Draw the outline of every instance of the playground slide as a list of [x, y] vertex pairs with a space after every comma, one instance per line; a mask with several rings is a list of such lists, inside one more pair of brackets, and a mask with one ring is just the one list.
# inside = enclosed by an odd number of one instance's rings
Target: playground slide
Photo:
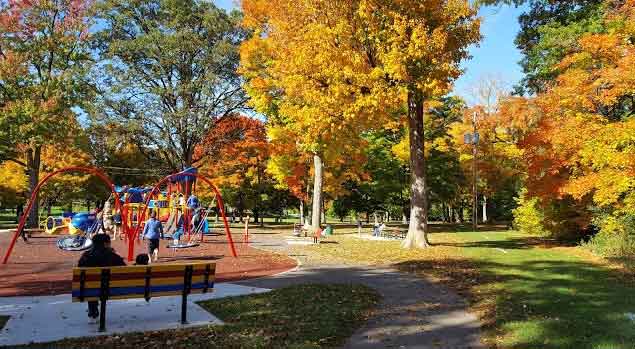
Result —
[[178, 215], [176, 212], [172, 212], [169, 217], [166, 223], [164, 231], [164, 234], [168, 234], [170, 235], [174, 233], [177, 229], [177, 224], [180, 217], [180, 212]]

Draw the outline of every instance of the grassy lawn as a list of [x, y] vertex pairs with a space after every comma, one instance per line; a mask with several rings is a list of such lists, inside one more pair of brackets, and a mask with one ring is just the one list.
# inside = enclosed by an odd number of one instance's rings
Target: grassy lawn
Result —
[[355, 330], [362, 325], [379, 300], [379, 295], [367, 287], [355, 285], [301, 285], [274, 290], [267, 293], [206, 301], [199, 304], [226, 323], [222, 326], [212, 326], [184, 329], [127, 334], [65, 340], [52, 343], [23, 346], [27, 348], [113, 348], [122, 349], [161, 348], [165, 347], [176, 348], [312, 348], [335, 347], [342, 344]]
[[633, 348], [635, 341], [635, 322], [627, 319], [625, 313], [635, 313], [635, 283], [632, 277], [604, 265], [580, 248], [547, 246], [520, 233], [507, 231], [487, 232], [441, 232], [430, 235], [435, 247], [424, 251], [405, 251], [399, 248], [399, 241], [392, 242], [360, 240], [349, 234], [332, 237], [338, 243], [304, 247], [326, 259], [333, 258], [372, 264], [393, 264], [405, 271], [431, 276], [451, 286], [470, 300], [472, 311], [478, 314], [485, 324], [485, 342], [489, 347], [510, 348]]

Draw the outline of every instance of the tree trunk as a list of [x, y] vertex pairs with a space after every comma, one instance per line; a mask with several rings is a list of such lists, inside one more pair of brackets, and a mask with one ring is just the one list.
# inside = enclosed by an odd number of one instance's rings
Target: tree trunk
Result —
[[322, 182], [322, 160], [318, 154], [314, 154], [314, 183], [312, 209], [312, 228], [317, 231], [320, 227], [321, 209]]
[[427, 221], [427, 199], [426, 176], [426, 164], [424, 154], [424, 131], [423, 127], [424, 123], [423, 98], [414, 96], [411, 92], [408, 97], [408, 109], [410, 152], [411, 184], [411, 201], [410, 222], [407, 235], [402, 244], [402, 248], [425, 248], [429, 246], [427, 235], [428, 230]]
[[300, 199], [300, 204], [299, 209], [300, 215], [299, 213], [300, 219], [300, 225], [303, 226], [304, 224], [304, 203], [302, 199]]
[[321, 208], [321, 222], [326, 225], [327, 223], [326, 215], [325, 210], [324, 198], [322, 195]]
[[[40, 167], [41, 153], [41, 145], [34, 148], [36, 149], [29, 149], [27, 152], [27, 169], [29, 177], [29, 194], [33, 195], [32, 194], [36, 187], [39, 182]], [[29, 213], [27, 224], [27, 228], [37, 228], [39, 224], [38, 220], [39, 208], [39, 193], [35, 198], [32, 207], [31, 211]]]
[[487, 197], [485, 196], [483, 196], [482, 211], [482, 221], [483, 223], [487, 222], [488, 218], [487, 213]]

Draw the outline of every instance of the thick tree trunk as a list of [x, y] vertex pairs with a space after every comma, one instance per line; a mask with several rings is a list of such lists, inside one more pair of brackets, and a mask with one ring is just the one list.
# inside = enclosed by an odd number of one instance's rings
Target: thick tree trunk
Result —
[[314, 154], [314, 183], [312, 209], [312, 228], [315, 230], [319, 229], [320, 225], [321, 211], [322, 181], [322, 173], [323, 167], [322, 160], [318, 154]]
[[[27, 169], [29, 177], [29, 194], [32, 194], [36, 187], [39, 182], [40, 166], [41, 158], [41, 146], [38, 146], [33, 149], [29, 149], [27, 152]], [[39, 206], [39, 193], [34, 200], [31, 211], [29, 213], [27, 224], [27, 228], [37, 228], [39, 224], [38, 220]]]
[[427, 199], [426, 176], [426, 164], [424, 154], [424, 122], [423, 99], [409, 94], [408, 99], [408, 109], [410, 152], [411, 184], [411, 205], [409, 229], [407, 235], [402, 244], [402, 248], [425, 248], [429, 246], [427, 235]]

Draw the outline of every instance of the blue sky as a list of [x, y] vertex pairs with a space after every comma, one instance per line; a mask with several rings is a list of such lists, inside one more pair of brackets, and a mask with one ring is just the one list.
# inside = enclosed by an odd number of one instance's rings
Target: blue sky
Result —
[[[498, 6], [482, 8], [479, 13], [483, 20], [481, 31], [484, 37], [479, 46], [470, 48], [472, 59], [463, 63], [465, 74], [456, 82], [454, 92], [469, 101], [471, 87], [480, 79], [484, 77], [492, 77], [500, 80], [508, 86], [512, 86], [524, 77], [518, 63], [521, 59], [521, 55], [514, 45], [514, 40], [519, 28], [517, 17], [524, 11], [524, 7], [518, 8], [507, 6]], [[236, 0], [212, 0], [217, 6], [227, 9], [237, 8]]]

